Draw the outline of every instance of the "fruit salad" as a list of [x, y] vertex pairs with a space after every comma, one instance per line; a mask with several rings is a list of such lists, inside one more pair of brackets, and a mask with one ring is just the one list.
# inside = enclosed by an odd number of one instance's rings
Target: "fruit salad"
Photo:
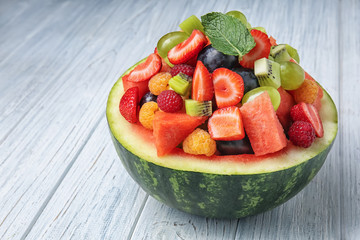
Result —
[[275, 38], [267, 34], [263, 27], [251, 27], [244, 15], [238, 11], [231, 11], [225, 14], [217, 12], [208, 13], [200, 19], [193, 15], [179, 25], [181, 30], [168, 33], [159, 39], [153, 53], [148, 56], [122, 79], [125, 92], [120, 100], [119, 109], [122, 116], [131, 124], [140, 124], [153, 134], [158, 157], [170, 154], [176, 148], [181, 148], [185, 153], [204, 156], [251, 154], [261, 156], [279, 151], [291, 144], [303, 148], [309, 148], [317, 138], [323, 137], [324, 133], [322, 122], [319, 113], [323, 91], [317, 83], [300, 65], [300, 60], [296, 49], [287, 44], [277, 44]]

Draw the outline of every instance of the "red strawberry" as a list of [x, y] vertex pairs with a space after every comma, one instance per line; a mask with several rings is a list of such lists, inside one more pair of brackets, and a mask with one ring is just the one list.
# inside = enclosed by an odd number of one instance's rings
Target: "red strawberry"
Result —
[[208, 70], [201, 61], [197, 61], [192, 83], [192, 99], [199, 101], [211, 101], [214, 95], [214, 89], [213, 82], [211, 76], [211, 75]]
[[122, 97], [120, 101], [119, 108], [121, 114], [128, 122], [132, 123], [136, 123], [138, 120], [138, 109], [139, 95], [139, 91], [138, 87], [133, 87], [128, 89]]
[[228, 69], [224, 68], [219, 68], [214, 71], [212, 75], [214, 87], [216, 101], [218, 108], [228, 107], [229, 106], [233, 106], [239, 103], [243, 97], [244, 91], [244, 83], [242, 77], [238, 74]]
[[256, 44], [254, 48], [249, 52], [243, 56], [241, 61], [240, 62], [241, 65], [246, 68], [250, 68], [253, 69], [254, 67], [254, 62], [259, 59], [264, 57], [268, 57], [270, 52], [271, 44], [267, 34], [255, 29], [252, 29], [251, 32], [250, 32], [254, 39]]
[[172, 48], [168, 53], [168, 57], [169, 61], [173, 64], [178, 64], [185, 63], [190, 60], [194, 57], [200, 52], [207, 42], [207, 40], [204, 34], [200, 31], [195, 29], [192, 33], [188, 39]]
[[316, 138], [314, 129], [310, 123], [302, 121], [295, 121], [291, 126], [288, 132], [289, 138], [290, 140], [294, 145], [306, 148], [310, 147]]
[[208, 124], [208, 128], [212, 139], [217, 140], [224, 140], [226, 141], [243, 139], [245, 137], [245, 133], [241, 116], [240, 109], [234, 106], [228, 107], [216, 110], [209, 119]]
[[308, 104], [303, 102], [300, 103], [293, 106], [290, 112], [290, 115], [293, 121], [302, 121], [310, 123], [313, 127], [315, 131], [317, 137], [322, 137], [324, 134], [323, 126], [318, 112], [316, 108], [312, 104]]
[[160, 57], [157, 54], [153, 53], [147, 57], [146, 61], [140, 64], [133, 69], [128, 75], [128, 76], [127, 80], [133, 82], [140, 82], [149, 80], [152, 76], [159, 72], [162, 66], [162, 62]]
[[175, 65], [172, 67], [170, 72], [172, 76], [176, 76], [180, 72], [185, 74], [191, 77], [193, 77], [194, 72], [195, 68], [192, 66], [185, 64], [178, 64], [180, 65]]

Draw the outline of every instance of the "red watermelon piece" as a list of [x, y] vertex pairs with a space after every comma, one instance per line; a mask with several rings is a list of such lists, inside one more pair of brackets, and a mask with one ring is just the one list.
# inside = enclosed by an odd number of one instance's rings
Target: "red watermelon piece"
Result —
[[293, 96], [281, 87], [280, 87], [277, 89], [281, 97], [281, 101], [279, 106], [277, 110], [276, 109], [276, 114], [281, 124], [285, 130], [286, 131], [288, 130], [291, 124], [290, 110], [295, 103]]
[[243, 120], [244, 127], [247, 134], [249, 138], [251, 145], [256, 156], [264, 155], [270, 153], [276, 152], [284, 148], [287, 144], [287, 140], [283, 130], [282, 126], [277, 117], [269, 95], [266, 91], [261, 94], [251, 101], [247, 102], [240, 108]]
[[205, 117], [196, 117], [190, 116], [185, 113], [169, 113], [160, 111], [156, 111], [153, 122], [153, 132], [155, 139], [155, 143], [157, 151], [157, 156], [163, 156], [169, 153], [185, 139], [188, 135], [194, 131], [196, 127], [204, 123], [207, 118]]
[[139, 101], [148, 91], [149, 93], [149, 89], [148, 84], [149, 80], [138, 82], [129, 81], [128, 79], [128, 75], [126, 75], [122, 77], [123, 87], [124, 85], [124, 89], [125, 93], [129, 88], [136, 87], [140, 88], [139, 89]]

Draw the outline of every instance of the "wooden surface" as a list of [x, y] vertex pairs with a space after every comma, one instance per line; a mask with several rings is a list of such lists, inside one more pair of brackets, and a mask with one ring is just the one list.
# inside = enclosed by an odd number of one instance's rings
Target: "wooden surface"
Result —
[[[360, 58], [360, 4], [359, 0], [301, 1], [215, 1], [119, 1], [101, 0], [62, 1], [22, 0], [14, 1], [0, 0], [0, 239], [356, 239], [360, 239], [360, 137], [359, 116], [360, 88], [358, 73]], [[339, 132], [334, 145], [322, 169], [310, 184], [294, 198], [273, 210], [253, 217], [230, 220], [210, 219], [189, 215], [170, 208], [158, 202], [141, 190], [126, 172], [118, 158], [110, 139], [105, 118], [105, 110], [107, 95], [117, 78], [130, 66], [153, 51], [158, 39], [167, 32], [177, 30], [180, 22], [192, 14], [199, 16], [211, 11], [225, 12], [234, 9], [244, 12], [253, 26], [262, 26], [281, 43], [289, 43], [299, 50], [301, 65], [321, 83], [334, 99], [339, 115]]]

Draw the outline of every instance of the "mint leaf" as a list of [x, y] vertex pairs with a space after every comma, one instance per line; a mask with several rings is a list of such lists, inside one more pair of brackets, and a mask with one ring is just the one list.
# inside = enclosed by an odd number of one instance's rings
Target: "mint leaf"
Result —
[[219, 51], [225, 54], [230, 55], [240, 56], [241, 57], [250, 51], [255, 46], [255, 42], [253, 38], [245, 25], [238, 19], [234, 17], [223, 14], [219, 12], [213, 12], [205, 15], [201, 17], [201, 22], [204, 27], [205, 33], [209, 38], [213, 47]]

